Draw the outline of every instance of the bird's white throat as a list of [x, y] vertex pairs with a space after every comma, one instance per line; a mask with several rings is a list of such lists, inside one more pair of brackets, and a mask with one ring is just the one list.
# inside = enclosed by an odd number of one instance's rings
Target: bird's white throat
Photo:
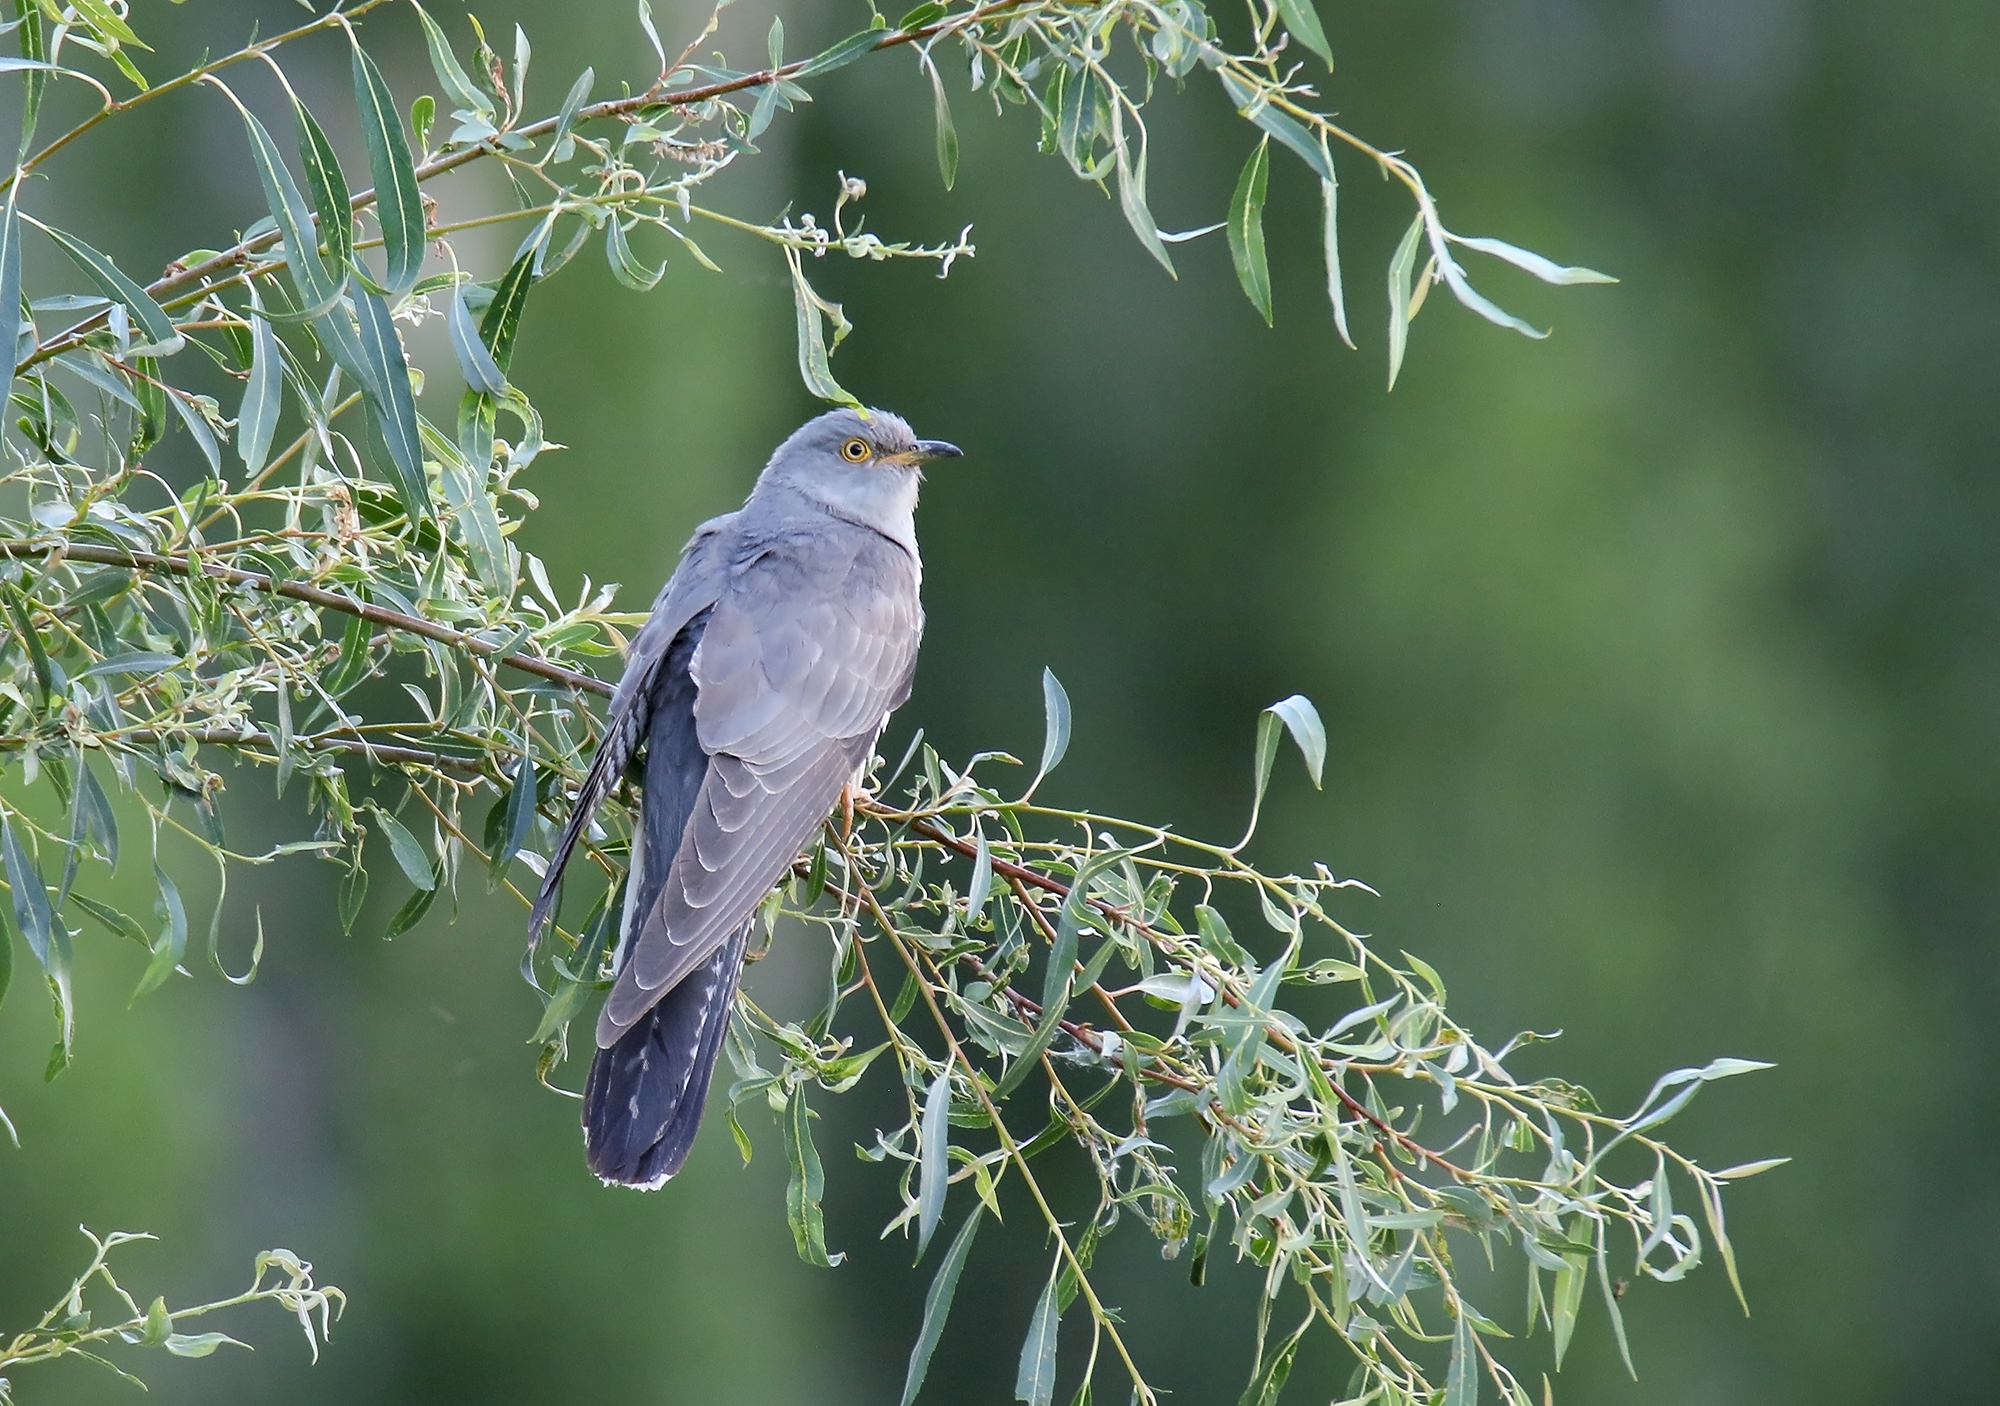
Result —
[[797, 490], [814, 499], [839, 516], [880, 532], [904, 547], [920, 563], [914, 521], [922, 475], [916, 467], [873, 466], [794, 485]]

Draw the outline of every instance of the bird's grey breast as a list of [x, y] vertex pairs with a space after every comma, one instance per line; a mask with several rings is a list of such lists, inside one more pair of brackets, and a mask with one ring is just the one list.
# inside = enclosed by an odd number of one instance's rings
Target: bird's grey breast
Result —
[[830, 740], [872, 735], [908, 694], [923, 626], [917, 563], [907, 547], [870, 528], [817, 513], [809, 518], [742, 530], [732, 544], [721, 590], [690, 670], [698, 689], [696, 718], [704, 751], [735, 755], [756, 766], [781, 766]]

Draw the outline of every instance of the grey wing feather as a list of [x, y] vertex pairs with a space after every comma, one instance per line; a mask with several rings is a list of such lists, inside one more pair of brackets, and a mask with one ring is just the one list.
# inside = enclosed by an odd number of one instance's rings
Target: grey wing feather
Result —
[[868, 756], [889, 712], [907, 697], [922, 627], [915, 565], [902, 549], [874, 532], [833, 521], [742, 545], [690, 666], [697, 688], [695, 718], [702, 748], [712, 759], [670, 873], [654, 905], [637, 919], [628, 957], [600, 1019], [597, 1043], [606, 1047], [740, 927], [801, 851]]
[[696, 616], [712, 605], [722, 588], [737, 513], [704, 522], [685, 547], [677, 569], [658, 595], [648, 620], [634, 640], [626, 668], [613, 695], [598, 748], [549, 863], [529, 919], [530, 943], [537, 941], [555, 905], [563, 872], [593, 817], [632, 762], [651, 725], [651, 715], [660, 669], [680, 631]]

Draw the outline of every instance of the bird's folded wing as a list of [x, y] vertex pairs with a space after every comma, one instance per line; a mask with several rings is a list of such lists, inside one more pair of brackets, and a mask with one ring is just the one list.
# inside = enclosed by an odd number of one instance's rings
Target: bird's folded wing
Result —
[[528, 924], [531, 942], [537, 939], [553, 910], [565, 867], [595, 814], [631, 763], [649, 728], [655, 678], [676, 637], [689, 620], [712, 605], [722, 588], [733, 514], [704, 523], [685, 547], [681, 562], [656, 599], [651, 614], [633, 642], [626, 668], [612, 699], [599, 746], [544, 875]]
[[599, 1023], [598, 1044], [606, 1046], [741, 925], [800, 852], [869, 754], [888, 713], [906, 697], [922, 626], [914, 565], [902, 550], [875, 533], [843, 529], [776, 541], [739, 568], [716, 603], [693, 663], [698, 732], [711, 763], [665, 885], [650, 912], [641, 915], [633, 945]]

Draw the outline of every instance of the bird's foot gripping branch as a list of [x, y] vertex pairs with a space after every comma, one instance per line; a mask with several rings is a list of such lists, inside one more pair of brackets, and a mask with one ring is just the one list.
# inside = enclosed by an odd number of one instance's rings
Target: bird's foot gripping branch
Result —
[[[819, 1206], [823, 1176], [807, 1102], [893, 1069], [908, 1118], [858, 1151], [899, 1175], [904, 1206], [883, 1233], [900, 1230], [936, 1266], [902, 1400], [917, 1395], [980, 1223], [1010, 1194], [1053, 1245], [1045, 1286], [1022, 1310], [1017, 1397], [1038, 1406], [1054, 1399], [1060, 1319], [1080, 1311], [1091, 1325], [1088, 1362], [1062, 1367], [1071, 1384], [1125, 1377], [1140, 1400], [1157, 1399], [1090, 1276], [1103, 1237], [1132, 1219], [1199, 1285], [1219, 1258], [1250, 1264], [1262, 1282], [1246, 1402], [1274, 1402], [1303, 1338], [1316, 1327], [1344, 1341], [1356, 1364], [1343, 1400], [1471, 1406], [1484, 1383], [1511, 1405], [1545, 1398], [1524, 1385], [1529, 1366], [1559, 1367], [1588, 1300], [1600, 1300], [1629, 1367], [1621, 1301], [1630, 1282], [1675, 1282], [1712, 1252], [1741, 1296], [1722, 1203], [1726, 1184], [1777, 1165], [1775, 1160], [1711, 1171], [1657, 1137], [1705, 1083], [1767, 1066], [1731, 1058], [1665, 1075], [1631, 1114], [1605, 1113], [1580, 1085], [1510, 1071], [1542, 1037], [1528, 1032], [1490, 1049], [1450, 1017], [1440, 974], [1409, 953], [1392, 962], [1331, 915], [1335, 896], [1360, 886], [1317, 865], [1309, 875], [1265, 875], [1231, 848], [1033, 798], [1005, 799], [992, 774], [1014, 759], [989, 753], [956, 773], [919, 739], [877, 786], [906, 798], [837, 818], [765, 912], [783, 942], [801, 922], [831, 944], [826, 1002], [801, 1019], [741, 1001], [730, 1039], [730, 1128], [747, 1158], [746, 1105], [764, 1102], [778, 1117], [792, 1173], [786, 1208], [801, 1257], [833, 1265]], [[1454, 1265], [1453, 1250], [1513, 1261], [1526, 1282], [1527, 1312], [1475, 1305]], [[1310, 703], [1293, 697], [1263, 715], [1255, 787], [1260, 801], [1285, 724], [1317, 773], [1325, 742]], [[1065, 1148], [1095, 1171], [1095, 1204], [1058, 1205], [1037, 1176], [1038, 1159]], [[1051, 675], [1044, 774], [1066, 746], [1068, 706]], [[1546, 1332], [1548, 1348], [1513, 1341]]]

